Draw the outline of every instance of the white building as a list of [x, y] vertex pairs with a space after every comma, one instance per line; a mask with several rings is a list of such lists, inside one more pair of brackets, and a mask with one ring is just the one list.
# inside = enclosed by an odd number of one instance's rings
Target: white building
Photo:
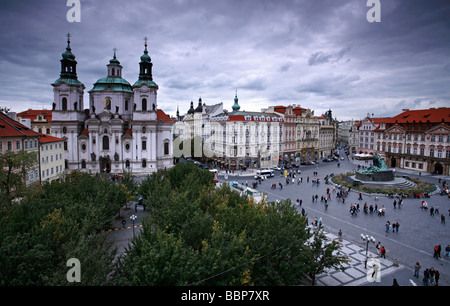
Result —
[[85, 110], [83, 97], [85, 86], [77, 80], [76, 67], [77, 63], [70, 47], [69, 39], [66, 52], [62, 53], [60, 78], [52, 84], [54, 93], [53, 114], [51, 129], [52, 135], [64, 139], [65, 161], [65, 167], [68, 171], [79, 170], [91, 173], [103, 172], [118, 174], [130, 172], [134, 175], [142, 175], [173, 166], [172, 149], [172, 129], [173, 121], [157, 106], [157, 95], [158, 85], [152, 81], [152, 62], [147, 50], [147, 42], [143, 54], [140, 59], [140, 71], [138, 80], [131, 86], [129, 82], [122, 78], [122, 67], [115, 54], [107, 66], [107, 76], [96, 81], [93, 87], [89, 92], [89, 108]]

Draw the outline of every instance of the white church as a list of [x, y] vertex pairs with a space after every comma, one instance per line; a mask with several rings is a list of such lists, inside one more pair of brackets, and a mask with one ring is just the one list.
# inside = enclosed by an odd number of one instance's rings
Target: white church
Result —
[[158, 85], [153, 81], [152, 72], [152, 62], [147, 50], [147, 38], [145, 42], [144, 54], [140, 57], [140, 73], [137, 81], [131, 86], [129, 82], [122, 78], [122, 67], [115, 54], [107, 65], [107, 76], [96, 81], [89, 93], [89, 108], [85, 109], [83, 97], [85, 87], [77, 78], [76, 68], [77, 63], [70, 47], [70, 33], [68, 36], [66, 51], [62, 55], [60, 77], [53, 84], [54, 98], [51, 127], [52, 135], [64, 139], [65, 159], [66, 172], [77, 170], [90, 173], [102, 173], [121, 174], [128, 172], [134, 175], [145, 175], [160, 170], [168, 169], [173, 166], [172, 137], [172, 126], [175, 122], [159, 108], [157, 102], [157, 95]]

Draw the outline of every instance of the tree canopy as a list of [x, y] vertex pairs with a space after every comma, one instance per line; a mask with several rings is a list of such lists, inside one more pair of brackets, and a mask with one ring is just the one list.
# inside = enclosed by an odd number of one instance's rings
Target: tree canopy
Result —
[[[285, 200], [274, 203], [254, 203], [246, 196], [242, 196], [227, 185], [217, 189], [212, 181], [213, 175], [207, 171], [202, 170], [190, 163], [178, 165], [163, 175], [157, 173], [150, 176], [141, 184], [139, 193], [143, 195], [149, 211], [149, 218], [143, 223], [143, 231], [132, 243], [120, 261], [116, 276], [119, 285], [295, 285], [301, 283], [306, 274], [311, 276], [327, 267], [340, 267], [346, 258], [334, 253], [340, 246], [335, 243], [326, 244], [322, 229], [310, 231], [305, 221], [290, 200]], [[319, 240], [325, 252], [319, 255], [315, 249]]]

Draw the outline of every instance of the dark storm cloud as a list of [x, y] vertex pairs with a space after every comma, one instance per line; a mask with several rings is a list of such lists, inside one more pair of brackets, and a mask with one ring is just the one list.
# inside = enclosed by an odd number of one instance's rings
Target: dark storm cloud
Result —
[[197, 100], [200, 95], [209, 104], [223, 102], [226, 109], [231, 107], [237, 88], [241, 107], [247, 110], [258, 110], [269, 105], [294, 103], [315, 109], [318, 114], [330, 108], [336, 117], [358, 119], [368, 113], [388, 112], [393, 115], [401, 111], [402, 105], [418, 108], [449, 105], [450, 40], [449, 1], [381, 0], [381, 23], [369, 23], [366, 19], [367, 8], [365, 0], [336, 1], [332, 0], [224, 0], [220, 1], [198, 0], [155, 0], [149, 1], [81, 0], [81, 23], [69, 23], [66, 19], [67, 8], [65, 0], [16, 1], [4, 0], [0, 4], [1, 17], [0, 74], [4, 81], [0, 83], [0, 105], [8, 105], [16, 111], [38, 106], [50, 108], [53, 97], [51, 84], [59, 75], [61, 53], [65, 51], [67, 31], [72, 34], [72, 51], [76, 55], [78, 79], [86, 85], [85, 97], [95, 81], [106, 75], [106, 65], [113, 55], [113, 47], [117, 48], [117, 56], [124, 68], [123, 77], [133, 84], [138, 76], [139, 58], [143, 51], [144, 36], [149, 38], [149, 51], [153, 64], [154, 81], [161, 87], [158, 92], [159, 106], [173, 112], [179, 104], [181, 110], [187, 109], [191, 100]]

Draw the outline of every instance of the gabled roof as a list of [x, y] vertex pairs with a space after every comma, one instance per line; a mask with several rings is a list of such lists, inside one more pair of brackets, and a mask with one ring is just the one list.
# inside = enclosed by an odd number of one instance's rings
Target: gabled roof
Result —
[[157, 109], [157, 120], [160, 120], [170, 122], [175, 122], [175, 120], [171, 119], [163, 110], [159, 109]]
[[36, 132], [35, 132], [29, 128], [14, 120], [10, 118], [6, 115], [5, 114], [0, 112], [0, 137], [37, 137], [40, 135]]

